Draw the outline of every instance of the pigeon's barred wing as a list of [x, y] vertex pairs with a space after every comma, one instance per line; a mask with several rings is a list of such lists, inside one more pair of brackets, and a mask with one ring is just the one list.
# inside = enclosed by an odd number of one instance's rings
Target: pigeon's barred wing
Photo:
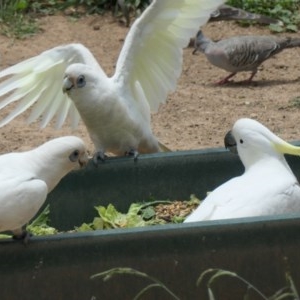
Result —
[[167, 94], [175, 90], [177, 80], [181, 74], [182, 64], [182, 56], [183, 48], [187, 46], [191, 36], [195, 35], [199, 27], [207, 22], [212, 12], [225, 1], [219, 0], [158, 0], [153, 2], [144, 13], [142, 18], [136, 20], [126, 38], [116, 66], [115, 80], [129, 85], [134, 100], [146, 99], [148, 102], [152, 111], [157, 111], [160, 104], [166, 101]]
[[78, 124], [80, 117], [72, 101], [62, 91], [62, 86], [64, 74], [66, 67], [74, 63], [81, 63], [88, 64], [96, 68], [98, 72], [103, 72], [95, 59], [89, 50], [80, 44], [71, 44], [63, 46], [59, 46], [43, 52], [39, 55], [21, 62], [0, 72], [0, 80], [4, 79], [0, 84], [0, 97], [5, 97], [0, 103], [0, 109], [8, 105], [13, 102], [19, 101], [15, 108], [0, 122], [0, 127], [4, 126], [35, 103], [27, 122], [32, 122], [42, 116], [41, 127], [45, 127], [56, 115], [56, 127], [60, 128], [69, 114], [71, 126], [74, 130]]

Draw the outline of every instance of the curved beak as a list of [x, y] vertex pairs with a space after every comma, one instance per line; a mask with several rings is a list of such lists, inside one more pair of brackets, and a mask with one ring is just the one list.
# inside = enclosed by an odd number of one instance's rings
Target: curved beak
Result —
[[80, 168], [81, 168], [85, 167], [88, 163], [89, 159], [87, 152], [83, 152], [85, 153], [80, 157], [78, 161]]
[[63, 93], [68, 93], [74, 86], [74, 84], [72, 78], [70, 78], [67, 76], [66, 76], [63, 81], [63, 85], [62, 87]]
[[238, 154], [236, 141], [233, 135], [232, 136], [232, 131], [228, 131], [224, 138], [224, 144], [226, 148], [230, 150], [230, 152], [235, 153], [233, 154]]

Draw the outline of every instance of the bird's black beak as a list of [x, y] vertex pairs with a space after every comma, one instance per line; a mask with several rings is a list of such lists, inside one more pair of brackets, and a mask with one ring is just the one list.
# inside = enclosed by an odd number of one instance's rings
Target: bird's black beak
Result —
[[230, 150], [232, 153], [237, 154], [238, 154], [237, 150], [237, 146], [236, 141], [230, 130], [225, 136], [224, 140], [224, 144], [226, 148]]

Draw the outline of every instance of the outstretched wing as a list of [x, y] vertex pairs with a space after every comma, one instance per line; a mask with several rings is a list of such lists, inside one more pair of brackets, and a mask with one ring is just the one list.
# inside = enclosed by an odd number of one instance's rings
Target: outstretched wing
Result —
[[130, 91], [133, 97], [136, 101], [147, 100], [152, 111], [156, 111], [161, 103], [165, 102], [168, 93], [175, 90], [177, 80], [181, 74], [183, 55], [183, 48], [187, 46], [191, 37], [195, 35], [200, 26], [206, 23], [210, 17], [210, 14], [225, 1], [219, 0], [156, 0], [145, 10], [141, 17], [134, 22], [126, 38], [116, 66], [115, 80], [121, 82], [123, 86], [130, 87]]
[[15, 108], [0, 122], [0, 127], [4, 126], [35, 103], [28, 119], [29, 124], [42, 116], [41, 127], [45, 127], [56, 115], [56, 127], [60, 128], [68, 116], [70, 117], [71, 125], [73, 129], [77, 126], [80, 118], [77, 110], [75, 106], [68, 96], [62, 92], [62, 87], [65, 69], [70, 65], [74, 63], [81, 63], [88, 64], [96, 68], [98, 72], [103, 72], [96, 60], [89, 50], [81, 44], [67, 44], [69, 45], [59, 46], [43, 52], [41, 54], [21, 62], [0, 72], [0, 80], [4, 78], [0, 85], [0, 97], [6, 97], [0, 103], [0, 109], [1, 109], [13, 102], [19, 101]]

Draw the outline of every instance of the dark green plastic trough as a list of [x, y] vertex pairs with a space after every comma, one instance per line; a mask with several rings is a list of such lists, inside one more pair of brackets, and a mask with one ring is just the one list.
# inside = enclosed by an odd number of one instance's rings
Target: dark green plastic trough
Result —
[[[296, 286], [300, 291], [300, 217], [296, 215], [265, 218], [254, 218], [159, 226], [143, 228], [100, 231], [76, 234], [71, 233], [45, 237], [33, 237], [28, 246], [9, 240], [0, 241], [0, 300], [50, 299], [87, 300], [130, 299], [151, 281], [133, 276], [118, 276], [104, 282], [100, 279], [90, 280], [91, 275], [116, 267], [128, 267], [136, 269], [160, 280], [181, 299], [208, 299], [205, 285], [196, 287], [196, 280], [203, 271], [209, 268], [221, 268], [236, 272], [269, 296], [286, 284], [285, 275], [288, 265]], [[52, 225], [62, 230], [70, 229], [93, 218], [95, 205], [113, 203], [119, 211], [127, 211], [131, 202], [146, 200], [151, 196], [157, 199], [188, 199], [192, 193], [201, 198], [209, 191], [230, 178], [244, 172], [238, 157], [222, 149], [203, 150], [141, 156], [136, 164], [130, 159], [114, 159], [96, 168], [90, 164], [85, 170], [72, 173], [65, 177], [49, 196]], [[245, 291], [245, 285], [240, 284], [236, 279], [224, 279], [216, 283], [217, 299], [241, 299]], [[174, 299], [163, 290], [158, 288], [149, 290], [141, 299]], [[296, 175], [300, 178], [300, 157], [288, 157], [289, 162]], [[261, 299], [253, 291], [251, 299]]]

